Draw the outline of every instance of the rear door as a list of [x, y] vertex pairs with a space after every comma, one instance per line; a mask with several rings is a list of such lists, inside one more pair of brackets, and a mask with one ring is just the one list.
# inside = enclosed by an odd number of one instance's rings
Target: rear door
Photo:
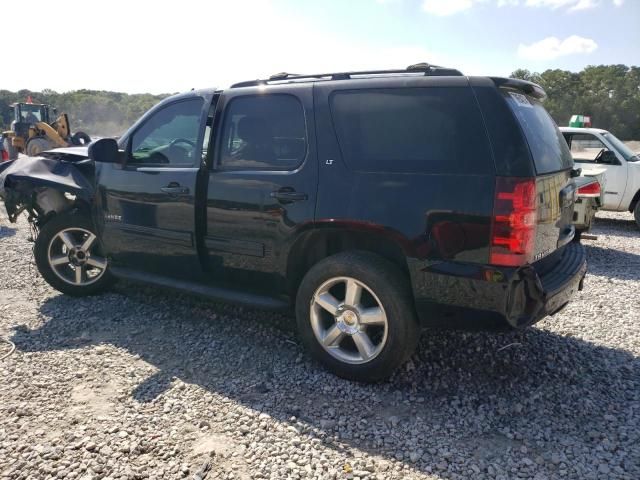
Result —
[[150, 113], [124, 140], [127, 148], [125, 165], [98, 164], [98, 219], [103, 227], [101, 237], [114, 266], [153, 274], [192, 280], [201, 269], [195, 244], [196, 218], [195, 212], [196, 180], [202, 164], [204, 128], [210, 99], [194, 96], [168, 103]]
[[514, 114], [527, 141], [534, 165], [536, 175], [537, 211], [537, 224], [534, 260], [538, 260], [548, 255], [572, 240], [574, 233], [572, 222], [576, 191], [575, 184], [571, 176], [573, 161], [567, 143], [552, 118], [537, 99], [519, 92], [506, 90], [502, 93]]
[[313, 222], [317, 187], [317, 171], [312, 90], [309, 85], [283, 87], [270, 87], [267, 91], [259, 87], [231, 89], [224, 92], [220, 99], [215, 121], [213, 145], [214, 161], [208, 176], [205, 245], [209, 274], [212, 280], [225, 286], [280, 294], [283, 290], [288, 251], [300, 230]]

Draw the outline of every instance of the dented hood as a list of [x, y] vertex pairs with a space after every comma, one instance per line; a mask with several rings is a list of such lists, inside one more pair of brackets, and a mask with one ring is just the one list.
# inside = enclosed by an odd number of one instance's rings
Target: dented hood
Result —
[[43, 188], [51, 188], [63, 192], [67, 192], [90, 203], [94, 193], [94, 166], [93, 161], [73, 154], [73, 160], [63, 160], [64, 155], [59, 155], [58, 159], [42, 157], [32, 157], [20, 156], [18, 159], [0, 164], [0, 197], [4, 202], [9, 218], [13, 221], [23, 208], [29, 208], [33, 203], [34, 194]]
[[86, 176], [86, 164], [91, 161], [86, 159], [79, 162], [70, 162], [38, 157], [23, 157], [0, 165], [0, 197], [6, 198], [8, 190], [14, 190], [18, 192], [24, 192], [32, 188], [43, 187], [50, 187], [58, 190], [62, 190], [88, 199], [93, 193], [93, 186]]

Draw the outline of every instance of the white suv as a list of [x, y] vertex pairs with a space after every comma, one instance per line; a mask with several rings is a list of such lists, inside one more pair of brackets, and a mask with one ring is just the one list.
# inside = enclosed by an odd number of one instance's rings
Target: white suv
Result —
[[589, 176], [597, 175], [605, 171], [606, 186], [603, 209], [614, 211], [628, 211], [634, 213], [636, 223], [640, 226], [640, 155], [633, 152], [630, 148], [608, 131], [594, 128], [583, 128], [559, 127], [568, 144], [577, 167], [582, 168], [582, 175]]

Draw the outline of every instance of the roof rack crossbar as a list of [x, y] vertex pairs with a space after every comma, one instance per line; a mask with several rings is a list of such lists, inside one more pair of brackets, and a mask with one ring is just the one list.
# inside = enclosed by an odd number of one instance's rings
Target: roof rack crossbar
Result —
[[330, 73], [310, 74], [291, 74], [284, 72], [279, 73], [271, 76], [267, 79], [261, 79], [241, 82], [232, 85], [231, 88], [247, 87], [252, 86], [259, 86], [282, 82], [287, 83], [301, 81], [326, 80], [348, 80], [354, 77], [367, 76], [409, 74], [413, 74], [422, 73], [426, 76], [463, 76], [459, 70], [455, 69], [437, 66], [424, 63], [411, 65], [405, 69], [367, 70], [359, 71]]

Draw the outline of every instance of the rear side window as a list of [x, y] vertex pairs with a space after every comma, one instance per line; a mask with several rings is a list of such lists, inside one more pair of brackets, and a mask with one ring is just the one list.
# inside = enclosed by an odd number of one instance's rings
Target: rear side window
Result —
[[471, 88], [457, 88], [431, 87], [427, 88], [408, 88], [337, 91], [332, 94], [330, 104], [338, 139], [346, 164], [353, 170], [367, 172], [417, 173], [442, 174], [487, 174], [493, 172], [492, 156], [481, 116]]
[[283, 94], [237, 97], [233, 98], [225, 109], [220, 157], [220, 164], [222, 168], [249, 170], [294, 170], [304, 161], [307, 145], [305, 119], [302, 104], [295, 96]]
[[521, 126], [527, 140], [535, 165], [537, 174], [544, 174], [567, 169], [573, 167], [573, 160], [566, 141], [554, 121], [539, 101], [520, 93], [514, 92], [504, 92], [504, 96]]

